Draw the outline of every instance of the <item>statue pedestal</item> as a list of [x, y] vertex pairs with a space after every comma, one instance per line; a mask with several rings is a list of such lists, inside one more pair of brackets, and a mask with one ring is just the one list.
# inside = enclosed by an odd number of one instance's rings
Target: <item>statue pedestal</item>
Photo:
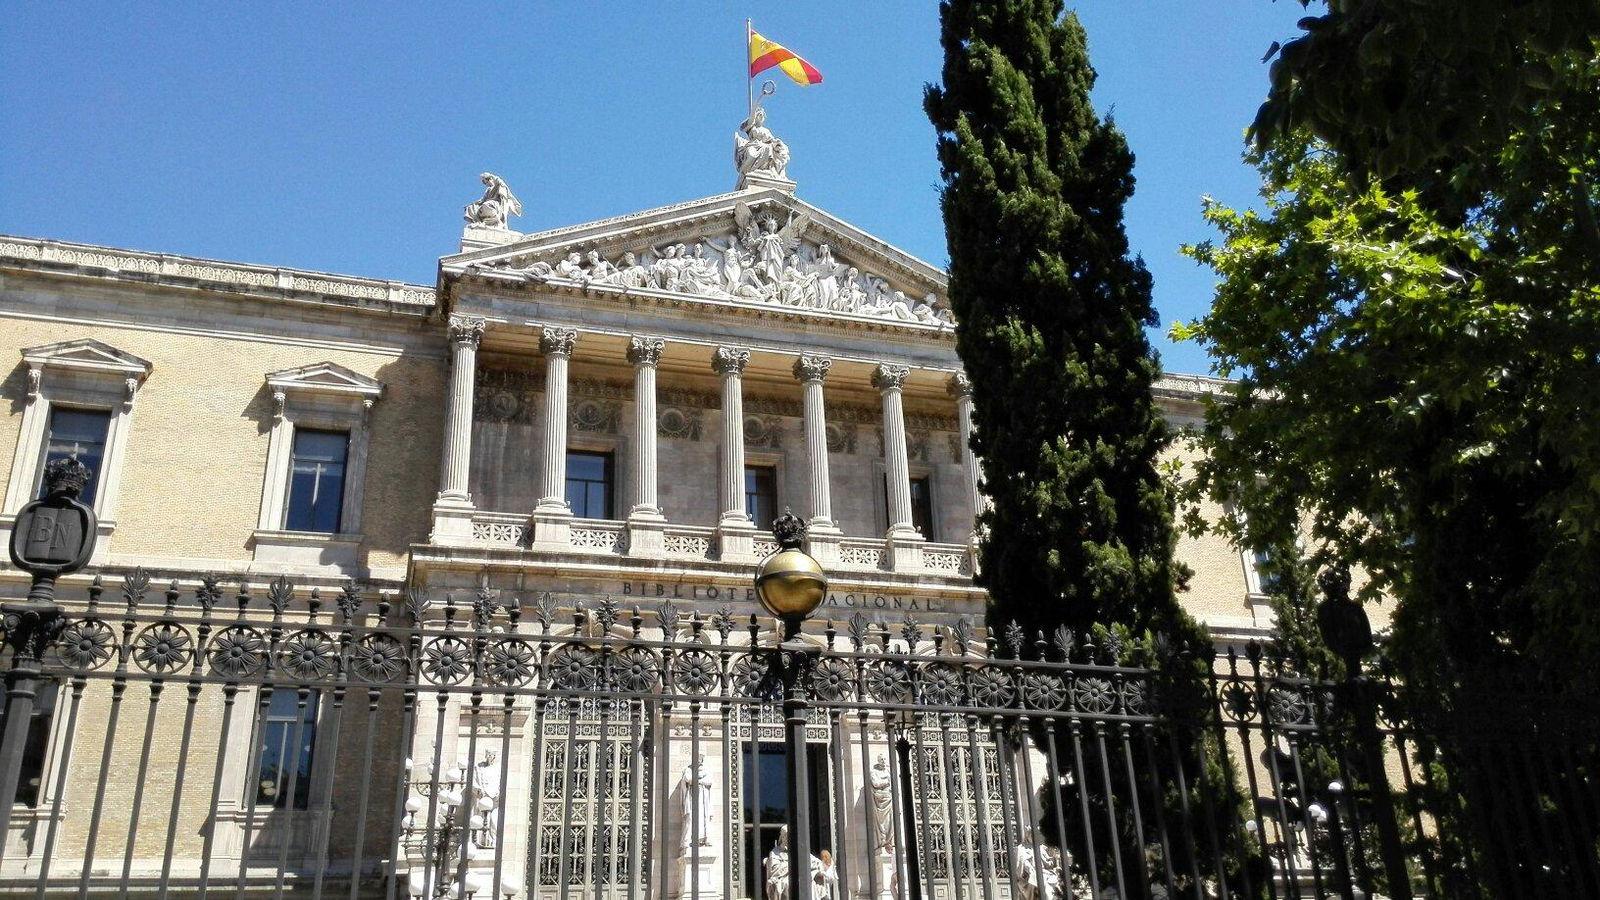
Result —
[[759, 172], [750, 172], [740, 176], [735, 190], [757, 190], [771, 188], [793, 194], [797, 186], [796, 181], [769, 173]]
[[879, 850], [874, 861], [877, 871], [877, 895], [870, 900], [896, 900], [899, 894], [898, 880], [893, 853], [888, 850]]
[[681, 853], [677, 860], [678, 879], [671, 897], [687, 900], [723, 900], [726, 894], [722, 880], [722, 870], [718, 856], [710, 846], [700, 846], [698, 853]]

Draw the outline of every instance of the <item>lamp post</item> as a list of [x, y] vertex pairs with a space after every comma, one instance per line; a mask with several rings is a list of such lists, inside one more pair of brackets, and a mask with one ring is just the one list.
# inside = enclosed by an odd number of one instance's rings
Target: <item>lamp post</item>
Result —
[[61, 608], [54, 603], [57, 576], [76, 571], [88, 563], [95, 547], [97, 522], [93, 511], [77, 499], [93, 473], [75, 457], [51, 461], [44, 474], [46, 495], [23, 506], [14, 522], [10, 545], [11, 562], [33, 576], [26, 602], [3, 605], [4, 639], [14, 650], [11, 670], [7, 673], [6, 724], [0, 739], [0, 842], [7, 834], [40, 676], [43, 655], [66, 625]]
[[826, 597], [827, 579], [819, 563], [801, 549], [806, 531], [806, 524], [788, 510], [771, 525], [780, 549], [760, 564], [755, 579], [756, 592], [763, 608], [783, 622], [784, 632], [779, 648], [779, 662], [783, 688], [782, 705], [786, 728], [786, 759], [788, 766], [789, 900], [808, 900], [811, 871], [809, 788], [806, 733], [807, 716], [806, 677], [818, 649], [800, 640], [801, 625]]

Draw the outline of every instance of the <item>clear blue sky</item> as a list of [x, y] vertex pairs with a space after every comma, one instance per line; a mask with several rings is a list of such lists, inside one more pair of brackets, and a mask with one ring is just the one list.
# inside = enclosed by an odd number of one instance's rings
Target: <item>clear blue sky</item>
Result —
[[[743, 19], [806, 57], [824, 73], [825, 83], [807, 90], [781, 82], [768, 123], [791, 144], [799, 196], [933, 263], [946, 262], [931, 128], [921, 110], [921, 87], [940, 73], [934, 2], [611, 3], [5, 3], [0, 48], [0, 232], [431, 283], [437, 257], [456, 248], [462, 205], [479, 194], [478, 171], [505, 176], [528, 210], [513, 226], [530, 232], [717, 193], [732, 188], [731, 134], [744, 113]], [[1266, 87], [1261, 56], [1271, 41], [1291, 35], [1302, 8], [1289, 0], [1083, 0], [1076, 6], [1089, 31], [1100, 109], [1113, 108], [1137, 155], [1138, 191], [1128, 210], [1129, 236], [1154, 273], [1164, 363], [1170, 371], [1205, 372], [1204, 355], [1164, 339], [1165, 323], [1200, 313], [1209, 301], [1211, 277], [1177, 255], [1178, 244], [1209, 236], [1197, 213], [1202, 193], [1240, 204], [1254, 201], [1256, 176], [1240, 162], [1241, 135]]]

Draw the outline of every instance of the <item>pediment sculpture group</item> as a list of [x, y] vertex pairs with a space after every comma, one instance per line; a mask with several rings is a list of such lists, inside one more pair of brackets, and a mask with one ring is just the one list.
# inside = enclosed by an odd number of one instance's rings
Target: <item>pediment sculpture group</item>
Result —
[[742, 203], [734, 210], [738, 227], [731, 235], [703, 237], [692, 243], [669, 243], [642, 254], [627, 252], [614, 261], [606, 259], [596, 250], [570, 252], [555, 263], [536, 261], [525, 270], [532, 277], [629, 288], [647, 288], [716, 298], [858, 314], [926, 324], [952, 324], [953, 318], [934, 293], [913, 299], [891, 286], [887, 280], [836, 259], [829, 244], [807, 245], [799, 239], [809, 220], [804, 214], [792, 215], [782, 227], [770, 212], [758, 217]]

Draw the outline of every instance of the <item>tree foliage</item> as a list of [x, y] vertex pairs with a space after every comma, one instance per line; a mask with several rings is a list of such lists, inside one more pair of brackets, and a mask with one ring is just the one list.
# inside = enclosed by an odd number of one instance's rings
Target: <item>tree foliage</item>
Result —
[[1083, 28], [1056, 0], [948, 0], [942, 4], [943, 85], [928, 88], [925, 106], [936, 128], [943, 179], [942, 204], [950, 253], [950, 300], [958, 318], [957, 347], [973, 384], [975, 447], [992, 507], [980, 515], [980, 581], [992, 594], [994, 618], [1019, 620], [1030, 632], [1113, 622], [1198, 637], [1173, 596], [1182, 572], [1175, 562], [1171, 499], [1157, 470], [1157, 457], [1170, 438], [1150, 393], [1158, 364], [1143, 329], [1155, 322], [1149, 273], [1128, 248], [1122, 210], [1133, 189], [1133, 156], [1114, 122], [1095, 113], [1088, 94], [1094, 81]]
[[[1548, 85], [1493, 98], [1522, 107], [1485, 113], [1481, 121], [1499, 123], [1495, 143], [1453, 137], [1420, 120], [1409, 137], [1436, 166], [1377, 166], [1387, 177], [1367, 177], [1382, 110], [1312, 121], [1290, 115], [1251, 156], [1263, 173], [1265, 212], [1238, 211], [1208, 200], [1204, 214], [1223, 237], [1186, 250], [1221, 277], [1211, 311], [1173, 331], [1206, 346], [1219, 374], [1239, 379], [1227, 399], [1213, 405], [1201, 441], [1207, 453], [1189, 489], [1229, 500], [1242, 516], [1224, 525], [1249, 546], [1281, 545], [1309, 517], [1314, 561], [1344, 560], [1367, 571], [1366, 597], [1395, 599], [1392, 656], [1408, 682], [1449, 705], [1464, 684], [1514, 668], [1555, 683], [1595, 683], [1588, 660], [1600, 651], [1600, 607], [1593, 600], [1600, 561], [1600, 424], [1593, 411], [1600, 381], [1600, 257], [1591, 238], [1600, 162], [1600, 55], [1592, 42], [1539, 59]], [[1318, 64], [1273, 92], [1289, 109], [1316, 96], [1360, 96], [1384, 70], [1341, 72]], [[1525, 56], [1508, 50], [1497, 64], [1507, 77], [1523, 71]], [[1482, 76], [1480, 55], [1461, 50], [1466, 79]], [[1392, 122], [1391, 137], [1408, 129]]]

